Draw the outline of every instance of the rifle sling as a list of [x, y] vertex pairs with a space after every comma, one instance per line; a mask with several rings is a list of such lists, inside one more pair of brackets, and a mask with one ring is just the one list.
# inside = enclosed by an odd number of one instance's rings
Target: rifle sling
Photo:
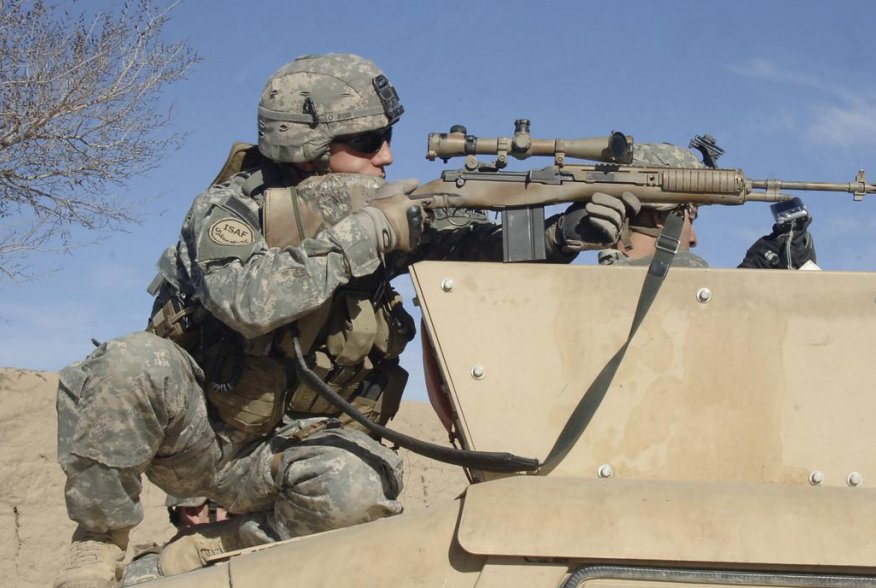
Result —
[[657, 294], [665, 278], [678, 251], [680, 243], [680, 236], [684, 222], [684, 216], [673, 212], [667, 215], [663, 229], [657, 238], [656, 249], [649, 266], [637, 304], [636, 310], [627, 341], [631, 340], [645, 316]]
[[657, 239], [656, 249], [644, 281], [628, 336], [625, 342], [596, 377], [577, 405], [558, 437], [553, 447], [537, 472], [540, 475], [546, 475], [562, 461], [583, 433], [602, 401], [624, 356], [629, 345], [657, 295], [677, 253], [684, 221], [683, 213], [673, 212], [667, 215], [664, 227]]

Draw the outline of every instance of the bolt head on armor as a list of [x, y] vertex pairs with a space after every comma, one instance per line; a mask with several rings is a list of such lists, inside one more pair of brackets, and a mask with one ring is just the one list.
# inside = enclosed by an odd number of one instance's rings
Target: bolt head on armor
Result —
[[404, 111], [394, 88], [380, 69], [371, 61], [353, 54], [326, 54], [299, 57], [273, 74], [263, 89], [258, 110], [258, 148], [264, 156], [274, 161], [284, 163], [300, 163], [327, 159], [329, 146], [335, 138], [385, 128], [395, 123]]

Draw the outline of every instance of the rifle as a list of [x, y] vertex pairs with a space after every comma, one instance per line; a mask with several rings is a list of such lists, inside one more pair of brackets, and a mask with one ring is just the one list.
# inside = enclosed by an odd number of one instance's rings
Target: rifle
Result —
[[[867, 183], [864, 170], [859, 170], [853, 182], [839, 183], [786, 181], [777, 179], [757, 180], [746, 178], [741, 169], [681, 168], [633, 166], [633, 137], [615, 131], [610, 136], [585, 139], [532, 139], [529, 120], [517, 119], [513, 137], [481, 138], [468, 134], [464, 126], [454, 125], [448, 133], [431, 133], [428, 137], [427, 160], [441, 159], [445, 162], [454, 157], [465, 156], [464, 168], [444, 171], [440, 178], [420, 186], [410, 197], [422, 200], [424, 208], [471, 208], [501, 212], [505, 245], [505, 261], [524, 261], [544, 259], [544, 206], [561, 203], [587, 202], [597, 191], [619, 197], [625, 192], [632, 192], [643, 202], [739, 205], [747, 201], [781, 202], [793, 198], [781, 190], [835, 191], [851, 193], [858, 202], [867, 194], [876, 192], [876, 185]], [[524, 171], [502, 171], [510, 157], [523, 160], [531, 156], [554, 156], [554, 166]], [[566, 157], [596, 161], [595, 165], [566, 164]], [[490, 164], [479, 161], [476, 156], [484, 154], [496, 155], [496, 160]]]

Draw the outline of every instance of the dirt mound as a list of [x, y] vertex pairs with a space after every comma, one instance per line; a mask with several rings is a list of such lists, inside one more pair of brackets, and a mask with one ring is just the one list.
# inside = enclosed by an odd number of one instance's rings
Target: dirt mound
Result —
[[[73, 523], [68, 519], [63, 497], [64, 477], [56, 461], [56, 417], [55, 408], [56, 374], [15, 369], [0, 369], [0, 477], [0, 574], [4, 585], [24, 587], [50, 585], [73, 530]], [[408, 512], [423, 509], [433, 504], [453, 499], [466, 485], [465, 477], [459, 468], [435, 462], [401, 450], [405, 465], [405, 488], [401, 498]], [[174, 534], [164, 506], [164, 492], [144, 480], [143, 501], [146, 513], [144, 522], [133, 531], [131, 544], [161, 541]], [[415, 402], [405, 402], [392, 425], [398, 430], [433, 442], [446, 443], [447, 436], [429, 405]]]

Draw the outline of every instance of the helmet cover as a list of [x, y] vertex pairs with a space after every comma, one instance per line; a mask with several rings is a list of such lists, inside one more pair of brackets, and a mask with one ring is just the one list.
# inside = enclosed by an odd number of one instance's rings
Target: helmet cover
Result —
[[[668, 143], [646, 144], [635, 144], [633, 148], [633, 160], [631, 165], [643, 167], [699, 168], [705, 168], [704, 164], [689, 150]], [[642, 202], [642, 207], [665, 211], [673, 210], [681, 206], [677, 203]]]
[[263, 89], [258, 109], [259, 149], [264, 156], [274, 161], [292, 163], [314, 161], [327, 156], [329, 144], [337, 137], [386, 128], [396, 122], [404, 111], [394, 88], [380, 69], [371, 61], [352, 54], [325, 54], [300, 56], [273, 74]]

